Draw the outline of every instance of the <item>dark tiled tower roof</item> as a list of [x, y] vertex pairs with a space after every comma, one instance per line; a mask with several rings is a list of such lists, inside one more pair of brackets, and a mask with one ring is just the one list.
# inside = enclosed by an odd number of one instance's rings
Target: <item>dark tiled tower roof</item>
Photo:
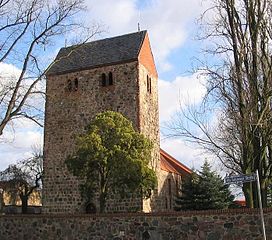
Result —
[[61, 48], [56, 58], [55, 62], [49, 69], [47, 73], [49, 75], [54, 75], [76, 71], [93, 68], [105, 65], [111, 65], [119, 63], [128, 62], [133, 60], [137, 60], [140, 50], [146, 34], [146, 31], [142, 31], [106, 39], [90, 42], [80, 45], [70, 46], [72, 47]]

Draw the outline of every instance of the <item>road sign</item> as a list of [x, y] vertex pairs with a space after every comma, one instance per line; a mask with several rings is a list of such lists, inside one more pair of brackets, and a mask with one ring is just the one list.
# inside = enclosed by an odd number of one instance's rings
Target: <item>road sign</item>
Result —
[[249, 182], [256, 181], [256, 174], [251, 174], [253, 175], [237, 175], [229, 176], [225, 177], [225, 184], [231, 184], [240, 183]]

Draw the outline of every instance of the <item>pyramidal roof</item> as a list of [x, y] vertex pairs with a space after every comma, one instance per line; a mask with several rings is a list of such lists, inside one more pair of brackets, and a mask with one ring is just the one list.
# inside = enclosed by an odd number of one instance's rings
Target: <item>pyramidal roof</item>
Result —
[[47, 72], [48, 75], [55, 75], [70, 72], [93, 68], [105, 65], [115, 64], [135, 60], [137, 60], [142, 44], [146, 35], [147, 31], [140, 31], [133, 33], [119, 36], [90, 42], [79, 45], [75, 45], [70, 47], [61, 48], [53, 64], [49, 68]]

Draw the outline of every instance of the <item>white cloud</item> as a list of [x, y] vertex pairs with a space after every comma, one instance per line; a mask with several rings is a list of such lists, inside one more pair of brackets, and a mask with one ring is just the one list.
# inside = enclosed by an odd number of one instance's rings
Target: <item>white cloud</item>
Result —
[[160, 121], [162, 122], [170, 120], [171, 116], [187, 103], [192, 103], [196, 104], [201, 102], [202, 99], [206, 92], [205, 83], [205, 79], [200, 73], [196, 73], [189, 76], [181, 77], [183, 76], [178, 76], [175, 80], [171, 82], [162, 80], [159, 80], [159, 91]]
[[30, 147], [33, 145], [41, 142], [42, 136], [41, 132], [40, 132], [34, 128], [31, 130], [22, 130], [22, 129], [13, 133], [10, 133], [10, 132], [3, 134], [5, 135], [9, 134], [10, 135], [6, 137], [7, 142], [6, 140], [7, 147], [17, 149], [21, 151]]
[[[133, 20], [137, 19], [137, 15], [138, 13], [136, 5], [136, 1], [132, 0], [115, 0], [114, 2], [110, 0], [102, 0], [98, 1], [92, 0], [85, 0], [88, 7], [87, 18], [94, 19], [98, 22], [105, 26], [106, 33], [111, 36], [116, 35], [127, 33], [132, 31], [136, 31], [137, 23]], [[135, 28], [133, 28], [132, 22], [135, 22]]]
[[32, 126], [29, 123], [25, 128], [21, 127], [16, 129], [16, 132], [11, 131], [11, 129], [4, 130], [4, 136], [1, 136], [2, 141], [0, 141], [0, 170], [5, 169], [8, 165], [16, 162], [16, 161], [24, 159], [31, 156], [32, 148], [34, 146], [42, 146], [43, 138], [43, 134], [40, 128], [36, 126]]
[[108, 33], [110, 36], [128, 33], [137, 31], [137, 24], [139, 21], [142, 29], [147, 29], [150, 35], [153, 52], [156, 59], [156, 62], [160, 71], [166, 71], [171, 69], [171, 65], [168, 60], [168, 58], [172, 51], [182, 46], [191, 30], [195, 28], [194, 21], [205, 8], [201, 5], [201, 1], [197, 0], [186, 0], [182, 1], [178, 0], [157, 0], [149, 1], [144, 8], [139, 9], [136, 0], [115, 0], [114, 2], [110, 0], [102, 0], [100, 1], [88, 0], [87, 3], [89, 10], [88, 18], [96, 19], [107, 27]]
[[15, 66], [11, 64], [3, 63], [1, 61], [0, 66], [0, 94], [6, 92], [7, 87], [14, 86], [15, 86], [16, 82], [16, 81], [19, 77], [20, 76], [21, 70], [19, 69]]
[[16, 67], [14, 65], [1, 62], [0, 65], [0, 76], [4, 78], [9, 78], [7, 77], [13, 76], [18, 77], [21, 72], [20, 69], [19, 69]]

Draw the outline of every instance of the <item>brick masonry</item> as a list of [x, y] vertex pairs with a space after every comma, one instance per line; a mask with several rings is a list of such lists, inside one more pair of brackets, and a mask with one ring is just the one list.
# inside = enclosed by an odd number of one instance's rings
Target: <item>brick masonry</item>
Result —
[[[77, 239], [112, 240], [185, 240], [262, 240], [262, 236], [259, 213], [257, 209], [242, 209], [240, 210], [214, 211], [166, 213], [138, 214], [116, 214], [94, 215], [16, 215], [12, 216], [6, 215], [0, 215], [0, 240], [56, 240], [73, 240]], [[266, 209], [264, 214], [266, 226], [267, 239], [272, 239], [272, 209]]]

